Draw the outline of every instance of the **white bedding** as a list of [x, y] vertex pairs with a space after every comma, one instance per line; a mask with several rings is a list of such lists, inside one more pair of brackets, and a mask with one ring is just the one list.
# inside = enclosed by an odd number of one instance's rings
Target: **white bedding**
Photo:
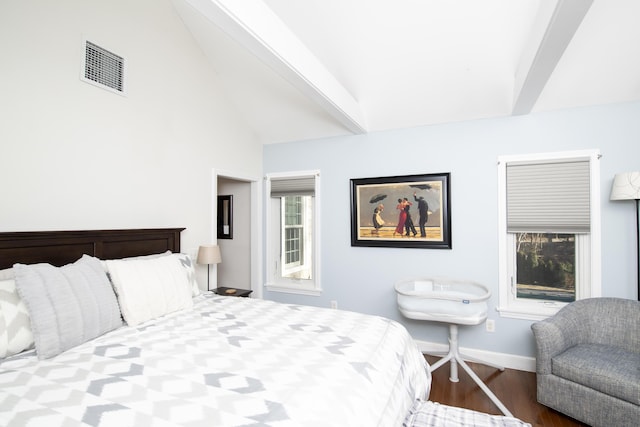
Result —
[[400, 426], [415, 400], [428, 398], [430, 376], [424, 359], [404, 327], [389, 319], [343, 311], [283, 304], [247, 298], [224, 297], [206, 293], [194, 298], [194, 307], [131, 327], [125, 326], [47, 360], [37, 360], [33, 351], [0, 362], [0, 425], [5, 426], [198, 426]]

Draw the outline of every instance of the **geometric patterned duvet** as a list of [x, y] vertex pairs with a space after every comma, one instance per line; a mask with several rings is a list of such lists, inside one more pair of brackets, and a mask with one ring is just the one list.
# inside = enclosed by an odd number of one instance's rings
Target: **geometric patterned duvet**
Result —
[[258, 299], [226, 297], [205, 293], [194, 299], [194, 308], [178, 312], [132, 327], [126, 326], [71, 349], [51, 359], [39, 361], [32, 350], [0, 363], [0, 426], [65, 426], [140, 427], [168, 426], [400, 426], [415, 400], [428, 398], [430, 378], [425, 361], [405, 329], [398, 323], [381, 317], [315, 307], [282, 304]]

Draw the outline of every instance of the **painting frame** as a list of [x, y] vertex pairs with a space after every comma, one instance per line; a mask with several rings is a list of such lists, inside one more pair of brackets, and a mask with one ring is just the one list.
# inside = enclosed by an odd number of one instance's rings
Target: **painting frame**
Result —
[[219, 195], [217, 198], [217, 239], [233, 239], [233, 195]]
[[[351, 246], [436, 249], [452, 249], [451, 230], [451, 185], [450, 172], [369, 178], [355, 178], [350, 180], [351, 207]], [[401, 211], [405, 211], [405, 221], [401, 224], [403, 215]]]

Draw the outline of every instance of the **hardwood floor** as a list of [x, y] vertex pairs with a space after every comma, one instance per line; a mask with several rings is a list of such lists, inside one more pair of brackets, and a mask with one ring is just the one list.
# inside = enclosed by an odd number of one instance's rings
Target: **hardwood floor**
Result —
[[[530, 424], [534, 427], [582, 427], [586, 425], [538, 403], [536, 399], [536, 380], [535, 373], [506, 369], [502, 372], [494, 368], [481, 364], [468, 362], [468, 364], [478, 376], [511, 412], [516, 417]], [[447, 363], [432, 373], [432, 384], [429, 400], [444, 404], [466, 408], [497, 415], [503, 415], [493, 403], [460, 366], [458, 370], [459, 382], [453, 383], [449, 381], [449, 363]], [[426, 355], [427, 362], [433, 364], [440, 358]]]

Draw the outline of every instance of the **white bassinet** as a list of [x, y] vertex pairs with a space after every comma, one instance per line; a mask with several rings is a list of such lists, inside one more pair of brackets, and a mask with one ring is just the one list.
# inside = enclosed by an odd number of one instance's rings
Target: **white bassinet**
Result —
[[395, 284], [398, 308], [405, 317], [412, 319], [434, 321], [467, 325], [476, 325], [484, 321], [487, 317], [488, 306], [486, 301], [492, 296], [487, 287], [481, 284], [469, 281], [463, 281], [444, 278], [420, 278], [400, 281]]
[[483, 363], [504, 371], [504, 367], [489, 361], [462, 355], [459, 350], [458, 335], [458, 325], [478, 325], [486, 320], [488, 311], [488, 303], [491, 293], [487, 287], [477, 282], [457, 280], [446, 278], [418, 278], [400, 281], [395, 284], [398, 308], [405, 317], [412, 319], [440, 322], [446, 322], [449, 326], [449, 351], [444, 357], [431, 366], [431, 373], [450, 361], [450, 381], [455, 382], [459, 381], [457, 368], [459, 364], [494, 403], [505, 415], [512, 417], [511, 413], [472, 370], [463, 359]]

